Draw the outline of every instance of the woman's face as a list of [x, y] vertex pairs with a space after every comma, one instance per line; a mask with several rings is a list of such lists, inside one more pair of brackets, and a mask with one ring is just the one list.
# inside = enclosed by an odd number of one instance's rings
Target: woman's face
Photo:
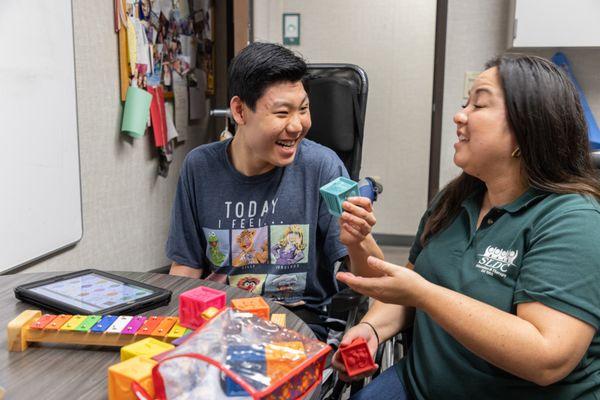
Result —
[[457, 126], [457, 133], [458, 141], [454, 144], [455, 150], [454, 163], [465, 172], [484, 181], [505, 172], [505, 167], [516, 160], [510, 156], [517, 146], [514, 134], [510, 129], [507, 120], [504, 96], [497, 68], [495, 67], [482, 72], [474, 82], [466, 106], [455, 114], [454, 121]]

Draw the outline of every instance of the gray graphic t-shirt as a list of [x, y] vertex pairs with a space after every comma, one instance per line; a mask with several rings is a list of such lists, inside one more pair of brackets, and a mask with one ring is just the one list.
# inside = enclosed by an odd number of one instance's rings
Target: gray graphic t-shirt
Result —
[[289, 166], [274, 169], [262, 175], [247, 177], [236, 171], [228, 159], [227, 150], [230, 141], [212, 143], [198, 147], [189, 153], [184, 162], [173, 207], [171, 225], [166, 248], [167, 257], [176, 262], [190, 267], [201, 268], [208, 272], [208, 279], [220, 281], [290, 305], [304, 304], [314, 308], [324, 305], [337, 290], [333, 264], [347, 254], [347, 250], [339, 241], [339, 227], [336, 218], [330, 215], [319, 194], [319, 187], [340, 176], [349, 177], [342, 162], [333, 151], [305, 138], [300, 144], [294, 162]]

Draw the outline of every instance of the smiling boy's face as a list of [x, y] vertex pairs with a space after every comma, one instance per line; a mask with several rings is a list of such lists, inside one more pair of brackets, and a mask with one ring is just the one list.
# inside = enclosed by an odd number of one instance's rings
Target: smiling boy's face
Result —
[[305, 136], [311, 125], [311, 121], [307, 94], [301, 81], [296, 82], [279, 82], [267, 87], [264, 93], [256, 102], [255, 111], [250, 110], [244, 103], [245, 120], [243, 129], [244, 141], [252, 152], [250, 156], [256, 165], [262, 165], [264, 170], [268, 170], [274, 167], [281, 167], [291, 164], [294, 160], [299, 144]]

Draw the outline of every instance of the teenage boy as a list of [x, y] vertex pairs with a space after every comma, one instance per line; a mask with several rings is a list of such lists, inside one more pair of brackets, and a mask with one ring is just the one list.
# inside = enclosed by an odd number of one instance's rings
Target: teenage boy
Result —
[[[320, 187], [338, 177], [348, 175], [343, 163], [332, 150], [304, 138], [311, 125], [308, 97], [302, 82], [307, 70], [305, 62], [288, 49], [276, 44], [253, 43], [241, 51], [232, 61], [229, 72], [230, 110], [238, 128], [233, 139], [200, 146], [189, 153], [183, 164], [172, 213], [171, 227], [167, 244], [167, 255], [172, 261], [171, 274], [219, 281], [270, 298], [289, 307], [307, 321], [321, 340], [327, 338], [325, 307], [338, 289], [334, 272], [335, 263], [347, 256], [347, 249], [340, 241], [340, 229], [337, 220], [329, 214], [319, 194]], [[316, 316], [317, 320], [305, 316]]]

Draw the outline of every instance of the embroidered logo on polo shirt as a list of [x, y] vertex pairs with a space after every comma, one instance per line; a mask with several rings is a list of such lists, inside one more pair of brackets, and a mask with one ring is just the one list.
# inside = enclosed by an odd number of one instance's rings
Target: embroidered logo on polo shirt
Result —
[[485, 249], [484, 254], [478, 254], [480, 258], [474, 267], [479, 268], [481, 272], [491, 276], [498, 276], [505, 279], [508, 271], [511, 266], [515, 266], [514, 261], [518, 255], [518, 251], [512, 250], [506, 250], [493, 246], [489, 246]]

